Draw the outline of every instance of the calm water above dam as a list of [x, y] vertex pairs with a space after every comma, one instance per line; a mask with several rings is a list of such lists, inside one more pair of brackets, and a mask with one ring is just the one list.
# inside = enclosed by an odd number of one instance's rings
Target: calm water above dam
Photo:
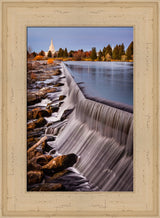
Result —
[[133, 63], [125, 62], [86, 62], [80, 61], [82, 62], [76, 61], [69, 61], [64, 63], [70, 68], [72, 75], [77, 83], [82, 82], [84, 83], [80, 86], [83, 86], [85, 88], [85, 92], [89, 95], [93, 97], [99, 97], [108, 100], [123, 103], [130, 105], [133, 105]]

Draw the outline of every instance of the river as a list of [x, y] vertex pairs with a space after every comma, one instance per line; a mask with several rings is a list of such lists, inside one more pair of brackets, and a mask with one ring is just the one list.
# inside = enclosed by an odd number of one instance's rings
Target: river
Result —
[[81, 61], [69, 61], [64, 63], [69, 67], [70, 71], [70, 72], [74, 78], [77, 83], [81, 83], [81, 86], [83, 86], [85, 91], [88, 95], [92, 97], [96, 97], [115, 102], [117, 102], [128, 105], [133, 106], [133, 63], [127, 62], [101, 62]]

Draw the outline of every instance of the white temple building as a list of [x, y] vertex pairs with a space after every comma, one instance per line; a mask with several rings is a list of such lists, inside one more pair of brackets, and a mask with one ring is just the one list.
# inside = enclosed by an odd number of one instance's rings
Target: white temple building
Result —
[[46, 53], [45, 51], [45, 55], [48, 56], [48, 52], [51, 51], [52, 53], [52, 55], [54, 55], [56, 51], [55, 52], [55, 48], [53, 44], [53, 40], [51, 40], [51, 45], [50, 43], [49, 49]]

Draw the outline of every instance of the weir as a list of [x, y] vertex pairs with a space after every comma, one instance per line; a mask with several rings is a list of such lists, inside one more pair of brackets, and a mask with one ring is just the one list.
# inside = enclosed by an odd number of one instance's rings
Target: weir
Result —
[[57, 138], [56, 143], [59, 151], [64, 154], [74, 153], [80, 156], [80, 160], [75, 166], [80, 172], [83, 175], [88, 179], [93, 190], [106, 191], [133, 191], [133, 114], [129, 112], [100, 103], [86, 98], [74, 80], [65, 64], [61, 63], [62, 71], [66, 78], [68, 87], [67, 100], [70, 106], [74, 107], [74, 111], [71, 115], [65, 128]]

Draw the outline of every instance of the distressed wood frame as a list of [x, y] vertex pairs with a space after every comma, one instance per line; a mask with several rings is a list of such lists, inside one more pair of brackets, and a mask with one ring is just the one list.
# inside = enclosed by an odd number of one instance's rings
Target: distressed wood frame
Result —
[[[17, 0], [1, 0], [0, 5], [1, 15], [2, 20], [0, 28], [1, 34], [1, 57], [0, 62], [1, 66], [0, 79], [0, 117], [1, 155], [0, 161], [1, 171], [0, 191], [2, 197], [0, 206], [1, 210], [0, 217], [51, 217], [102, 217], [160, 217], [159, 190], [159, 168], [160, 164], [159, 141], [159, 126], [160, 122], [159, 109], [160, 79], [159, 81], [160, 70], [158, 61], [160, 57], [159, 52], [160, 49], [159, 40], [160, 21], [159, 23], [160, 3], [158, 0], [143, 0], [139, 1], [135, 0], [122, 1], [116, 0], [112, 1], [108, 0], [85, 0], [77, 2], [76, 0], [65, 1], [51, 0], [46, 1], [42, 0], [25, 0], [21, 1]], [[134, 26], [134, 192], [103, 192], [85, 193], [61, 192], [36, 193], [26, 192], [26, 30], [27, 26]]]

